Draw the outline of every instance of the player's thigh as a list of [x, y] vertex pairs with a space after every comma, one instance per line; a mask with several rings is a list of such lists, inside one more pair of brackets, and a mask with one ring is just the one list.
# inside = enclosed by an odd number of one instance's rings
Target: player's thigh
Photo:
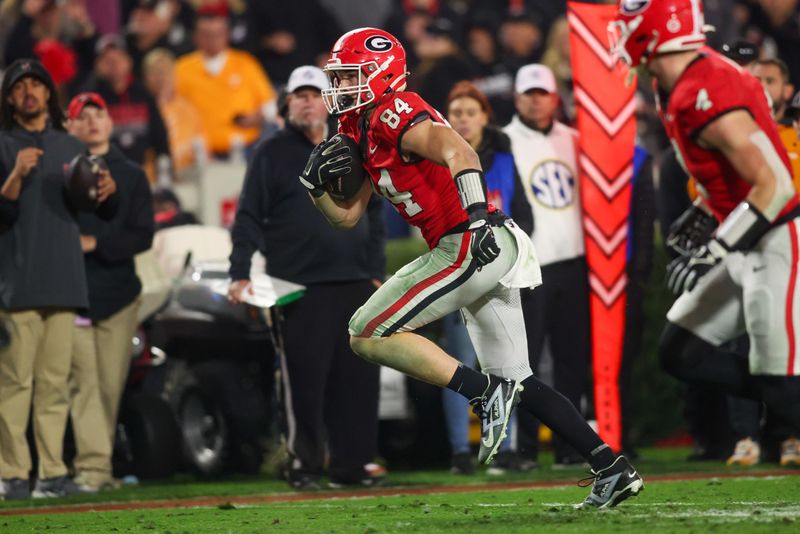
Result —
[[523, 380], [532, 374], [528, 356], [527, 338], [525, 331], [525, 324], [520, 301], [520, 291], [497, 284], [493, 289], [465, 307], [464, 312], [467, 327], [483, 371], [512, 379]]
[[744, 255], [736, 253], [728, 256], [698, 281], [696, 286], [690, 291], [683, 293], [674, 303], [667, 314], [667, 320], [686, 329], [712, 345], [718, 346], [744, 332], [744, 319], [741, 287], [736, 279], [743, 267]]
[[798, 286], [798, 251], [799, 247], [797, 222], [792, 221], [770, 231], [746, 257], [742, 277], [745, 322], [750, 340], [749, 364], [751, 373], [773, 375], [800, 374], [800, 359], [796, 357], [797, 337], [800, 326], [799, 313], [797, 304], [800, 293]]
[[509, 231], [496, 231], [495, 235], [501, 252], [497, 259], [479, 270], [469, 250], [470, 233], [445, 236], [435, 248], [402, 268], [382, 286], [355, 314], [349, 323], [350, 334], [362, 337], [384, 337], [395, 333], [412, 331], [463, 307], [493, 289], [501, 278], [510, 270], [516, 259], [516, 245]]

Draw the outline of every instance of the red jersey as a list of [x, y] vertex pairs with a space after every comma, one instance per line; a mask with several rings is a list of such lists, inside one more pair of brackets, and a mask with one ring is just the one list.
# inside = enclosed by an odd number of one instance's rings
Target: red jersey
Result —
[[445, 233], [468, 220], [468, 215], [461, 206], [454, 180], [448, 168], [425, 159], [408, 160], [400, 154], [401, 136], [410, 128], [427, 118], [437, 122], [446, 123], [440, 114], [414, 92], [392, 92], [379, 99], [366, 127], [367, 143], [362, 140], [363, 115], [348, 114], [340, 118], [339, 131], [355, 139], [361, 146], [364, 158], [364, 166], [372, 182], [374, 190], [389, 200], [407, 222], [419, 228], [429, 247], [434, 248]]
[[[666, 102], [657, 97], [659, 114], [666, 131], [676, 150], [676, 154], [683, 167], [701, 184], [706, 193], [704, 197], [717, 218], [722, 220], [747, 196], [751, 187], [737, 172], [721, 152], [704, 148], [696, 142], [702, 129], [716, 118], [730, 111], [740, 109], [748, 111], [758, 126], [768, 137], [790, 173], [791, 165], [771, 114], [763, 87], [755, 77], [731, 61], [712, 50], [704, 48], [697, 59], [688, 66], [678, 79]], [[797, 204], [797, 198], [793, 197], [782, 210], [781, 215]]]

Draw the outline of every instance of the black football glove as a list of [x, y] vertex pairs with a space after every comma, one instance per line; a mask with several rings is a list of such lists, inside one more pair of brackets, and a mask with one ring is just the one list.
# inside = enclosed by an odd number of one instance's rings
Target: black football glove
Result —
[[330, 139], [318, 144], [312, 151], [305, 167], [299, 178], [301, 183], [306, 187], [313, 196], [317, 197], [322, 196], [326, 184], [339, 177], [350, 173], [352, 160], [348, 146], [344, 144], [341, 136], [335, 135]]
[[475, 208], [469, 212], [470, 222], [469, 230], [472, 232], [471, 252], [473, 257], [477, 262], [479, 271], [486, 265], [494, 261], [500, 255], [500, 249], [496, 242], [492, 228], [487, 219], [487, 212], [485, 208]]
[[691, 257], [697, 249], [708, 242], [718, 223], [714, 217], [698, 206], [692, 205], [687, 209], [671, 224], [666, 241], [667, 246], [682, 256]]
[[667, 268], [666, 285], [675, 295], [679, 295], [686, 291], [691, 291], [696, 285], [698, 280], [724, 259], [728, 252], [726, 247], [716, 239], [711, 239], [706, 245], [702, 245], [690, 256], [680, 256], [670, 262]]

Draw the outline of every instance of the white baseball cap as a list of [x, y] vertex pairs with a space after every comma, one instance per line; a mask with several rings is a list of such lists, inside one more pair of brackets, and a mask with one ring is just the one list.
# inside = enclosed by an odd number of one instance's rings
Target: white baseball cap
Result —
[[309, 87], [321, 90], [329, 88], [329, 81], [327, 76], [319, 67], [308, 65], [295, 68], [290, 75], [286, 88], [287, 93], [292, 93], [301, 88]]
[[522, 94], [533, 89], [540, 89], [550, 93], [556, 93], [556, 83], [552, 70], [546, 66], [541, 64], [530, 64], [522, 67], [517, 71], [515, 82], [515, 90], [517, 94]]

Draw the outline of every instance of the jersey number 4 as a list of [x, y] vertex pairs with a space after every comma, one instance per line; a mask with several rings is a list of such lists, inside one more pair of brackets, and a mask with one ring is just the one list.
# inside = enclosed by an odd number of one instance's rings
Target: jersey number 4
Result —
[[422, 212], [422, 207], [417, 203], [413, 201], [411, 192], [402, 192], [397, 190], [387, 169], [380, 169], [380, 178], [378, 182], [379, 187], [383, 196], [389, 200], [399, 212], [401, 209], [401, 204], [406, 216], [410, 218]]
[[388, 107], [382, 112], [379, 118], [381, 122], [383, 122], [393, 129], [397, 128], [401, 122], [400, 113], [410, 114], [414, 109], [405, 101], [399, 98], [395, 98], [394, 103], [395, 111]]

